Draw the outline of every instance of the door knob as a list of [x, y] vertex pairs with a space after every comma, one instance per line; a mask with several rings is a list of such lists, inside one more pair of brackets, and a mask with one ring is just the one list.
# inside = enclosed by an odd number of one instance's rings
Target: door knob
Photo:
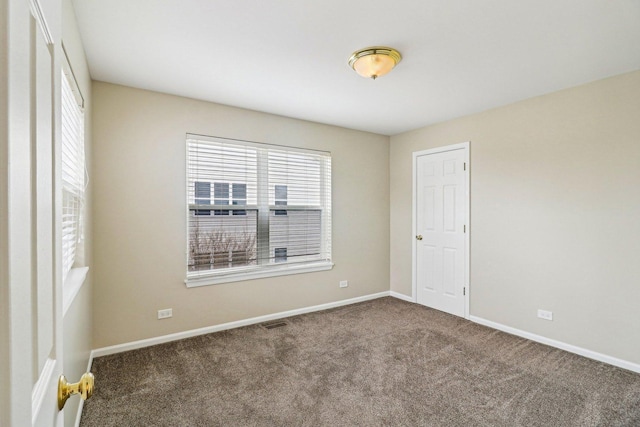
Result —
[[423, 240], [423, 236], [421, 235], [417, 235], [416, 238], [418, 240]]
[[58, 384], [58, 406], [59, 410], [62, 410], [68, 398], [74, 394], [80, 394], [83, 400], [87, 400], [92, 396], [94, 387], [94, 375], [91, 373], [84, 373], [78, 383], [68, 383], [64, 375], [60, 376]]

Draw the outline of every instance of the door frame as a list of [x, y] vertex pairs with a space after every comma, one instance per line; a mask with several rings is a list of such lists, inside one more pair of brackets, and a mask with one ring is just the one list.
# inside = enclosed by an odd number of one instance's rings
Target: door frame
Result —
[[34, 374], [32, 363], [33, 345], [31, 332], [32, 324], [31, 309], [32, 276], [31, 217], [31, 112], [31, 49], [30, 4], [26, 1], [5, 0], [1, 2], [2, 14], [0, 28], [0, 40], [7, 53], [6, 59], [2, 62], [0, 74], [3, 95], [0, 109], [2, 128], [0, 140], [0, 168], [3, 172], [0, 181], [0, 207], [3, 212], [0, 219], [0, 320], [2, 347], [0, 351], [0, 377], [3, 389], [0, 393], [0, 426], [32, 426], [32, 393]]
[[465, 307], [464, 318], [469, 320], [470, 312], [469, 308], [470, 294], [470, 235], [471, 231], [470, 222], [470, 141], [439, 147], [431, 149], [414, 152], [412, 154], [412, 233], [411, 237], [412, 247], [412, 300], [417, 303], [417, 250], [415, 237], [417, 233], [417, 162], [419, 157], [429, 155], [464, 149], [465, 175], [466, 192], [465, 197], [466, 202], [465, 223], [466, 227], [465, 240], [465, 251], [464, 255], [465, 263], [464, 269], [465, 273], [464, 285], [466, 289], [465, 296]]

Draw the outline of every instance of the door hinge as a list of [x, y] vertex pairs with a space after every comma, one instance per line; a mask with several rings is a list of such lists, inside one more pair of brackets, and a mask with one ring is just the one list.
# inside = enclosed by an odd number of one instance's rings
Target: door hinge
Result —
[[466, 225], [467, 224], [463, 225], [463, 233], [466, 233]]
[[467, 295], [466, 294], [466, 287], [463, 287], [463, 296]]
[[466, 162], [463, 163], [464, 167], [463, 165], [463, 170], [467, 171], [466, 170]]

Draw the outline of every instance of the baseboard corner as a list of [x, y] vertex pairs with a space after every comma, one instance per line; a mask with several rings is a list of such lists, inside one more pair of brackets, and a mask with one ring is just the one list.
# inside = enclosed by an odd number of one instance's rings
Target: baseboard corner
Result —
[[393, 291], [390, 291], [390, 296], [401, 300], [409, 302], [414, 303], [416, 302], [414, 298], [411, 296], [410, 296]]

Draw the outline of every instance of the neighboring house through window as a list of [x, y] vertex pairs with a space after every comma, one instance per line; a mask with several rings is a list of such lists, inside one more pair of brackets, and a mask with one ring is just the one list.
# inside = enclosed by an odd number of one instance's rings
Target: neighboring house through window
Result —
[[[231, 205], [234, 206], [242, 206], [246, 205], [246, 184], [241, 183], [214, 182], [214, 205], [227, 206]], [[213, 212], [217, 215], [246, 215], [246, 210], [239, 210], [217, 209]]]
[[[214, 205], [218, 206], [220, 205], [229, 206], [229, 184], [225, 182], [214, 182]], [[221, 210], [219, 209], [214, 211], [216, 215], [229, 215], [229, 210]]]
[[[275, 206], [287, 206], [287, 185], [274, 185], [275, 201]], [[282, 216], [286, 216], [288, 211], [283, 209], [275, 210], [275, 215]]]
[[282, 262], [286, 262], [287, 260], [287, 248], [276, 248], [275, 251], [275, 262], [277, 263]]
[[188, 253], [187, 284], [191, 286], [306, 271], [312, 271], [331, 268], [331, 158], [329, 153], [218, 138], [187, 135]]
[[[194, 183], [195, 187], [195, 205], [211, 205], [211, 191], [210, 186], [212, 185], [208, 182], [203, 182], [199, 181]], [[208, 209], [198, 209], [194, 211], [194, 215], [211, 215], [211, 211]]]
[[[234, 183], [232, 186], [232, 205], [237, 206], [245, 206], [247, 201], [247, 197], [246, 184]], [[233, 210], [233, 215], [246, 215], [246, 210]]]

